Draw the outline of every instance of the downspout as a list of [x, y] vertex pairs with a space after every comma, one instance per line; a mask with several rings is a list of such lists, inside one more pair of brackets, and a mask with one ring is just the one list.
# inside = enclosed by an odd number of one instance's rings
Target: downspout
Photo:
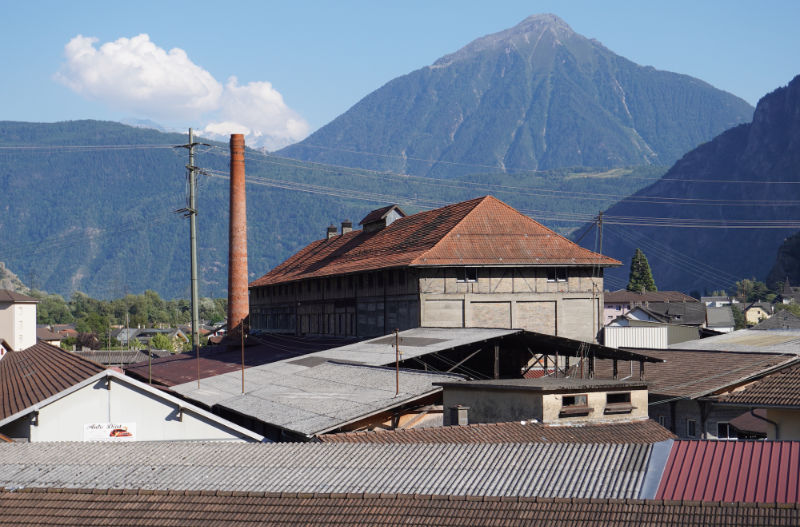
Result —
[[751, 409], [749, 413], [753, 417], [759, 420], [761, 420], [773, 425], [775, 429], [775, 436], [774, 440], [779, 440], [779, 427], [778, 423], [769, 419], [765, 417], [760, 416], [754, 413], [755, 409]]

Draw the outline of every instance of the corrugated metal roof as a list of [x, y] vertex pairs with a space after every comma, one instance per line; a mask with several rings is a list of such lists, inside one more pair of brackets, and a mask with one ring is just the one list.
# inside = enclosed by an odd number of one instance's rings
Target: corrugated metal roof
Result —
[[762, 331], [751, 329], [744, 329], [698, 340], [683, 342], [671, 345], [669, 349], [731, 351], [773, 353], [783, 353], [800, 354], [800, 331], [794, 330], [778, 330]]
[[676, 441], [671, 451], [655, 499], [771, 503], [800, 503], [800, 441]]
[[196, 381], [172, 387], [172, 391], [176, 392], [188, 399], [200, 402], [210, 407], [224, 408], [275, 426], [310, 436], [342, 426], [355, 420], [405, 404], [441, 390], [433, 382], [462, 380], [460, 376], [404, 370], [400, 372], [400, 394], [396, 396], [396, 369], [327, 362], [311, 366], [284, 361], [251, 368], [245, 372], [245, 393], [242, 395], [241, 372], [234, 372], [204, 379], [198, 388]]
[[0, 443], [0, 487], [42, 487], [253, 491], [260, 492], [304, 492], [438, 494], [445, 495], [637, 498], [648, 464], [652, 445], [564, 444], [403, 444], [399, 445], [306, 443], [295, 444], [205, 443], [136, 443], [118, 444], [96, 443]]
[[9, 352], [0, 362], [0, 418], [3, 419], [50, 397], [104, 370], [102, 366], [39, 340], [34, 346], [21, 351]]
[[313, 242], [265, 275], [251, 283], [250, 287], [261, 286], [318, 277], [406, 266], [477, 265], [514, 265], [518, 266], [579, 265], [618, 266], [621, 262], [583, 248], [491, 196], [487, 196], [400, 218], [384, 229], [372, 232], [356, 231]]

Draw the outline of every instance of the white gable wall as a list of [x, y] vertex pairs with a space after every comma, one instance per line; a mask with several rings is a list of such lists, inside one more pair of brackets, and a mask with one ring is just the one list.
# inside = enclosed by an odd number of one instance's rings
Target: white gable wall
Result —
[[[112, 377], [103, 377], [98, 381], [83, 387], [41, 408], [34, 420], [31, 415], [22, 416], [21, 420], [29, 425], [29, 438], [30, 442], [49, 441], [84, 441], [84, 426], [90, 424], [118, 423], [134, 425], [134, 439], [138, 441], [193, 440], [253, 440], [223, 425], [190, 410], [181, 411], [176, 404], [136, 386]], [[14, 427], [17, 434], [24, 428], [18, 421]], [[106, 385], [110, 381], [110, 390]]]
[[36, 344], [36, 303], [2, 303], [0, 306], [0, 338], [4, 339], [14, 351], [19, 351], [28, 348]]

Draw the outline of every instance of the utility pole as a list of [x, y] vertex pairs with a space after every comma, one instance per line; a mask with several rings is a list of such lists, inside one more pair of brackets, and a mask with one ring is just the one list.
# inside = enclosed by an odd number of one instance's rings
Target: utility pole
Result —
[[599, 211], [598, 218], [598, 236], [599, 240], [598, 245], [599, 247], [597, 252], [602, 255], [603, 235], [603, 211]]
[[[192, 345], [199, 363], [199, 303], [197, 269], [196, 224], [197, 209], [196, 204], [196, 174], [197, 168], [194, 161], [194, 147], [201, 143], [194, 142], [193, 130], [189, 128], [189, 140], [188, 144], [179, 146], [189, 150], [189, 161], [186, 166], [188, 173], [189, 200], [188, 207], [175, 212], [183, 212], [185, 217], [188, 217], [190, 221], [190, 244], [191, 262], [190, 266], [191, 278], [191, 323], [192, 325], [191, 336]], [[198, 383], [199, 381], [199, 370], [198, 372]]]

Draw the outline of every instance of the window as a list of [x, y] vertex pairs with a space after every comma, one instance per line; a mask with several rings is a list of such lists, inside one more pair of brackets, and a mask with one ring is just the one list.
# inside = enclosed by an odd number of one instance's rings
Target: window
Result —
[[547, 282], [567, 282], [567, 268], [547, 268]]
[[737, 436], [734, 429], [732, 428], [728, 422], [717, 422], [717, 438], [723, 440], [733, 440], [737, 439]]
[[657, 420], [658, 424], [665, 427], [665, 418], [663, 415], [659, 415], [657, 418]]
[[631, 396], [630, 392], [621, 392], [617, 393], [606, 393], [606, 407], [604, 411], [605, 414], [632, 413], [633, 408], [631, 401]]
[[696, 437], [697, 435], [697, 426], [696, 420], [692, 419], [687, 419], [686, 422], [686, 426], [687, 436], [690, 437]]
[[566, 395], [562, 396], [562, 407], [558, 417], [584, 416], [589, 414], [591, 410], [588, 405], [588, 399], [586, 394], [579, 394], [577, 395]]
[[478, 268], [458, 268], [456, 274], [457, 278], [457, 282], [464, 283], [473, 283], [478, 281]]

